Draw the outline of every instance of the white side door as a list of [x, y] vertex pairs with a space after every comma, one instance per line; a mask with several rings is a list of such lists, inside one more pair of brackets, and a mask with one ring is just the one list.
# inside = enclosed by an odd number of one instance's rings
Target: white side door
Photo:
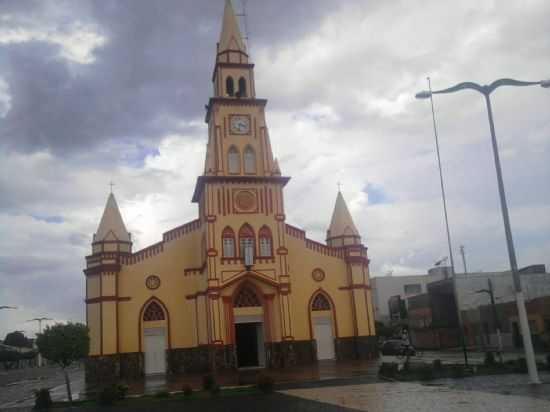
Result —
[[332, 330], [331, 319], [323, 318], [314, 319], [314, 334], [317, 346], [317, 360], [333, 359], [335, 358], [334, 341]]
[[166, 345], [165, 328], [146, 328], [144, 331], [145, 366], [145, 374], [149, 375], [152, 374], [164, 374], [166, 371]]

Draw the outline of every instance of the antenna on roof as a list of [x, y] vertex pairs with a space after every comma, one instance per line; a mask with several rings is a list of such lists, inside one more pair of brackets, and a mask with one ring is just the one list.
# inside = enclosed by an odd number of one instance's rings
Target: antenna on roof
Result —
[[242, 22], [244, 31], [244, 38], [246, 42], [247, 52], [250, 57], [251, 55], [251, 47], [248, 28], [247, 19], [247, 15], [246, 8], [248, 0], [241, 0], [242, 13], [236, 15], [242, 18]]

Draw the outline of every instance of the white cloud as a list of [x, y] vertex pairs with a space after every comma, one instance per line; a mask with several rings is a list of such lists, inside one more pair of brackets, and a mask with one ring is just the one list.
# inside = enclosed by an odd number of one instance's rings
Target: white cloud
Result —
[[5, 117], [11, 108], [12, 97], [9, 90], [9, 86], [4, 79], [0, 78], [0, 118]]
[[76, 22], [67, 27], [40, 27], [12, 28], [6, 28], [0, 29], [0, 44], [27, 43], [25, 42], [37, 41], [50, 43], [60, 47], [60, 56], [72, 62], [80, 64], [89, 64], [95, 61], [94, 53], [95, 49], [103, 46], [107, 41], [106, 37], [99, 32], [97, 27], [90, 25], [86, 25], [79, 22]]
[[[304, 36], [280, 47], [254, 46], [257, 94], [270, 100], [266, 113], [274, 153], [284, 174], [292, 177], [284, 192], [288, 223], [303, 227], [313, 239], [323, 241], [335, 201], [338, 181], [369, 251], [373, 274], [380, 275], [392, 270], [395, 275], [425, 272], [437, 259], [448, 254], [441, 203], [429, 104], [414, 100], [414, 92], [426, 88], [425, 76], [430, 75], [436, 89], [465, 80], [488, 81], [505, 76], [537, 80], [548, 75], [547, 2], [535, 0], [520, 6], [501, 2], [427, 2], [421, 7], [402, 1], [339, 7]], [[0, 189], [11, 196], [0, 199], [0, 256], [29, 261], [29, 276], [41, 286], [64, 281], [79, 300], [71, 308], [81, 308], [84, 257], [104, 207], [111, 179], [128, 229], [133, 233], [136, 250], [161, 240], [162, 232], [195, 218], [198, 209], [190, 200], [197, 175], [202, 172], [207, 134], [202, 119], [182, 118], [182, 122], [195, 132], [187, 135], [170, 134], [162, 137], [158, 149], [145, 152], [133, 142], [112, 140], [98, 149], [66, 159], [46, 152], [0, 155]], [[460, 244], [465, 244], [470, 269], [499, 270], [508, 266], [484, 102], [481, 96], [467, 93], [438, 97], [435, 102], [456, 261]], [[519, 264], [550, 263], [550, 184], [550, 119], [547, 114], [550, 103], [549, 91], [534, 87], [501, 90], [493, 96], [494, 111]], [[94, 25], [76, 25], [62, 31], [23, 25], [20, 31], [0, 31], [0, 43], [38, 40], [58, 44], [66, 59], [84, 64], [93, 61], [95, 51], [107, 40]], [[0, 277], [0, 299], [24, 306], [19, 315], [10, 312], [8, 320], [18, 322], [45, 311], [63, 319], [71, 312], [46, 297], [32, 296], [24, 279], [12, 274]], [[51, 224], [31, 216], [63, 216], [62, 224]], [[5, 95], [11, 96], [0, 83], [0, 107], [7, 107]], [[209, 85], [211, 67], [203, 67], [205, 90]], [[379, 203], [366, 191], [367, 186], [376, 188]], [[48, 264], [57, 265], [57, 270], [45, 273]], [[0, 320], [0, 333], [8, 325]]]

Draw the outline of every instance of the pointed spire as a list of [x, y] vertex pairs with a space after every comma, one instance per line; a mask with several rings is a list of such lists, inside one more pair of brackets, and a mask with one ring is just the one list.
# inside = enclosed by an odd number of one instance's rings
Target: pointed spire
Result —
[[337, 196], [335, 205], [331, 221], [330, 226], [327, 232], [327, 243], [332, 239], [339, 237], [359, 238], [360, 236], [358, 231], [354, 223], [345, 201], [342, 194], [339, 189]]
[[230, 0], [226, 0], [223, 19], [222, 29], [218, 46], [218, 53], [227, 50], [239, 50], [246, 53], [246, 47], [243, 41], [232, 5]]
[[126, 229], [115, 198], [113, 193], [111, 192], [109, 196], [97, 231], [94, 237], [94, 241], [98, 242], [108, 240], [114, 240], [129, 242], [131, 241], [130, 235]]
[[281, 171], [279, 165], [278, 160], [276, 157], [273, 162], [272, 173], [273, 175], [277, 175], [279, 176], [281, 175]]

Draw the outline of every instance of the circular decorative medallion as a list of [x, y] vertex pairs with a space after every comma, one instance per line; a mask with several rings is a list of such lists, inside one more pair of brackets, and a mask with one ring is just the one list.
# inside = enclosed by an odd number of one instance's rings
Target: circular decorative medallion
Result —
[[319, 268], [317, 268], [312, 271], [312, 277], [315, 281], [320, 282], [324, 280], [325, 276], [325, 274], [323, 270]]
[[147, 277], [145, 283], [147, 288], [151, 290], [154, 290], [159, 288], [161, 282], [159, 277], [155, 275], [152, 275]]
[[253, 211], [256, 207], [256, 197], [254, 193], [250, 191], [239, 191], [236, 195], [236, 205], [239, 210], [244, 211]]

